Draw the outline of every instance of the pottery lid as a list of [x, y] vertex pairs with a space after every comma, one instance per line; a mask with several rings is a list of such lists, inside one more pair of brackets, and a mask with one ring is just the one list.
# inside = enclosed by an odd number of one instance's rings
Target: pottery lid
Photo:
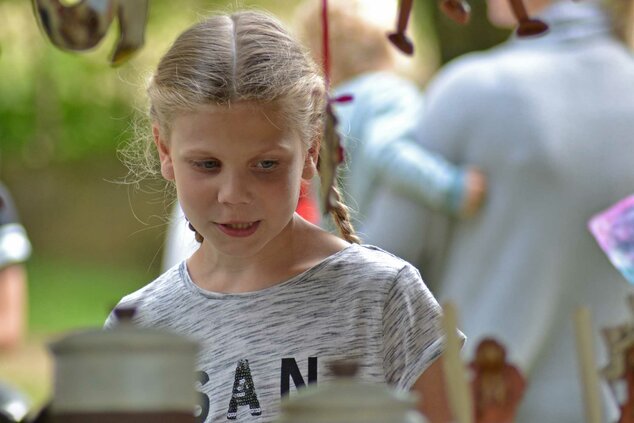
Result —
[[142, 328], [133, 324], [132, 319], [135, 310], [124, 309], [115, 311], [119, 321], [117, 325], [108, 329], [90, 329], [76, 331], [49, 345], [49, 349], [56, 355], [90, 352], [125, 352], [158, 351], [171, 352], [175, 351], [196, 353], [198, 348], [197, 343], [185, 337], [163, 329], [151, 328]]
[[300, 390], [294, 395], [282, 401], [282, 410], [289, 413], [318, 411], [328, 409], [333, 410], [342, 410], [351, 408], [369, 410], [396, 410], [405, 411], [415, 409], [417, 398], [413, 393], [401, 390], [395, 390], [384, 384], [363, 382], [353, 377], [356, 371], [344, 375], [333, 365], [332, 370], [338, 378], [332, 381], [317, 385], [310, 385]]

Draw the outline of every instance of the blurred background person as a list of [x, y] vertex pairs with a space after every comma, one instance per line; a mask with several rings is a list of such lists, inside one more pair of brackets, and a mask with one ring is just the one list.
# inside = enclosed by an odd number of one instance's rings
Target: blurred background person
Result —
[[23, 264], [31, 254], [31, 246], [26, 234], [24, 227], [20, 224], [14, 203], [6, 187], [0, 183], [0, 350], [12, 350], [19, 346], [25, 334], [26, 329], [27, 301], [27, 277], [25, 268]]
[[[372, 216], [375, 194], [381, 185], [406, 195], [416, 205], [428, 207], [454, 217], [467, 218], [476, 214], [484, 200], [486, 185], [484, 175], [476, 169], [468, 166], [458, 168], [439, 155], [426, 150], [416, 143], [415, 131], [424, 103], [420, 89], [407, 75], [425, 76], [430, 71], [399, 53], [386, 37], [386, 32], [393, 28], [397, 13], [397, 1], [331, 0], [328, 4], [328, 18], [333, 96], [352, 95], [353, 101], [334, 105], [347, 159], [341, 169], [341, 181], [347, 204], [351, 205], [355, 226], [364, 243], [376, 245], [417, 264], [421, 242], [419, 235], [413, 231], [398, 229], [390, 222], [375, 222]], [[298, 6], [295, 21], [298, 33], [319, 63], [323, 61], [321, 2], [317, 0], [306, 0]]]
[[[595, 348], [603, 365], [606, 349], [600, 342], [599, 329], [631, 320], [626, 297], [633, 291], [597, 246], [586, 226], [591, 217], [634, 191], [634, 57], [630, 49], [632, 0], [620, 0], [616, 2], [525, 0], [528, 10], [551, 26], [545, 36], [525, 39], [511, 38], [508, 42], [487, 52], [473, 53], [448, 64], [430, 84], [424, 118], [417, 134], [423, 146], [458, 163], [471, 163], [486, 172], [489, 188], [486, 206], [473, 220], [450, 221], [421, 209], [401, 218], [399, 224], [407, 228], [425, 226], [426, 259], [434, 261], [434, 273], [426, 278], [441, 300], [452, 300], [464, 318], [461, 322], [469, 339], [467, 353], [471, 357], [479, 339], [490, 335], [506, 345], [512, 362], [517, 363], [527, 376], [528, 388], [516, 421], [523, 423], [545, 422], [576, 423], [583, 421], [582, 395], [578, 376], [572, 316], [576, 306], [589, 305], [594, 319]], [[493, 24], [508, 27], [516, 25], [507, 0], [487, 0], [488, 16]], [[391, 219], [391, 210], [408, 201], [396, 192], [382, 191], [377, 202], [378, 220]]]

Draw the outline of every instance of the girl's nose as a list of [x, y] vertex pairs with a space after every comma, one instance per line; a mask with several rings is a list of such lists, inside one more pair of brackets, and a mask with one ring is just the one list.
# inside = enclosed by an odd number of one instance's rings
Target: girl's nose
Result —
[[219, 181], [220, 185], [218, 191], [218, 199], [219, 203], [230, 204], [247, 204], [252, 200], [251, 189], [248, 179], [246, 177], [234, 172], [228, 172], [226, 171], [223, 178]]

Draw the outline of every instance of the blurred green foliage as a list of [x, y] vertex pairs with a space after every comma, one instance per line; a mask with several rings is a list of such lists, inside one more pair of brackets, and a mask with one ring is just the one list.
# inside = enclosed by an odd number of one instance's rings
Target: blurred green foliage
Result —
[[425, 16], [425, 21], [429, 26], [439, 44], [439, 62], [444, 64], [462, 55], [475, 51], [484, 50], [502, 42], [509, 36], [510, 31], [494, 27], [488, 22], [486, 14], [486, 0], [470, 0], [471, 10], [470, 22], [466, 25], [459, 25], [445, 16], [436, 5], [437, 1], [433, 0], [425, 2], [418, 2], [416, 12]]
[[[287, 18], [296, 0], [275, 0], [231, 2], [215, 0], [152, 1], [146, 34], [146, 45], [129, 63], [114, 69], [107, 65], [107, 57], [115, 42], [118, 28], [116, 24], [112, 25], [107, 36], [94, 51], [83, 53], [62, 52], [51, 45], [37, 27], [30, 0], [0, 0], [0, 151], [11, 158], [23, 160], [28, 164], [45, 164], [49, 162], [81, 159], [90, 154], [114, 151], [129, 125], [135, 108], [143, 108], [142, 92], [143, 80], [175, 35], [193, 21], [210, 10], [244, 6], [263, 5]], [[484, 1], [473, 2], [473, 18], [471, 24], [461, 27], [441, 15], [434, 0], [418, 0], [415, 9], [417, 28], [424, 39], [439, 42], [441, 63], [469, 51], [488, 47], [502, 40], [508, 33], [493, 29], [484, 19]]]
[[130, 62], [113, 69], [107, 63], [107, 57], [115, 42], [118, 29], [117, 24], [112, 24], [106, 37], [94, 51], [80, 54], [60, 51], [50, 44], [38, 27], [29, 0], [0, 1], [0, 145], [3, 153], [11, 158], [24, 160], [28, 164], [45, 164], [51, 161], [73, 160], [115, 149], [130, 123], [143, 83], [139, 76], [146, 72], [174, 35], [200, 14], [204, 13], [203, 5], [211, 8], [221, 2], [205, 1], [189, 1], [186, 8], [182, 2], [153, 1], [151, 6], [146, 35], [146, 45]]
[[30, 283], [29, 290], [32, 306], [29, 311], [29, 328], [32, 335], [60, 332], [69, 328], [90, 328], [102, 326], [110, 311], [123, 296], [139, 288], [146, 281], [152, 277], [146, 269], [129, 266], [106, 266], [98, 264], [36, 258], [28, 263], [27, 269], [32, 281], [46, 280], [46, 283]]

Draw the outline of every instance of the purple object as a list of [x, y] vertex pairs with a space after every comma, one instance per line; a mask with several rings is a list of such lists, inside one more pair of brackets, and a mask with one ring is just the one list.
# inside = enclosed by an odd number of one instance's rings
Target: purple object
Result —
[[620, 201], [608, 209], [596, 215], [589, 221], [588, 226], [594, 236], [602, 249], [614, 265], [630, 283], [634, 284], [634, 194]]

